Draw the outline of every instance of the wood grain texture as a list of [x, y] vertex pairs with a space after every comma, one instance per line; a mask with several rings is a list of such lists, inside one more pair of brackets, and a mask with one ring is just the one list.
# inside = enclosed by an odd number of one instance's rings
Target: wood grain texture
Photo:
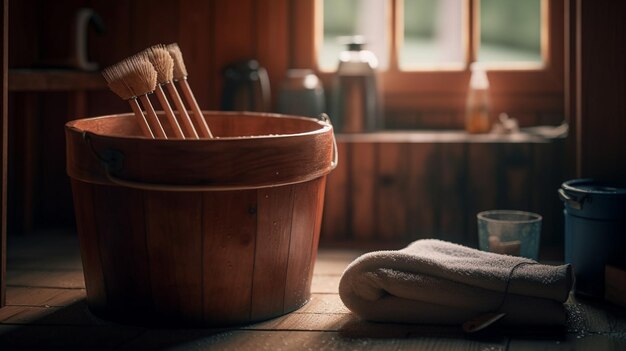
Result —
[[284, 311], [284, 303], [288, 264], [292, 225], [294, 197], [294, 185], [258, 190], [257, 232], [253, 278], [251, 310], [250, 315], [250, 320], [261, 320], [276, 316], [278, 311]]
[[[566, 305], [572, 316], [563, 330], [538, 330], [534, 328], [495, 328], [470, 337], [457, 326], [417, 325], [367, 322], [352, 314], [340, 300], [336, 285], [346, 264], [353, 260], [358, 253], [353, 250], [321, 250], [318, 258], [313, 289], [324, 293], [313, 294], [309, 303], [292, 313], [266, 321], [223, 328], [167, 328], [162, 325], [148, 328], [113, 323], [91, 316], [81, 298], [85, 289], [21, 287], [9, 286], [10, 305], [0, 310], [0, 343], [7, 349], [63, 349], [70, 345], [85, 349], [115, 349], [126, 350], [175, 348], [182, 350], [225, 349], [256, 350], [260, 347], [270, 349], [378, 349], [488, 350], [623, 350], [625, 345], [622, 335], [626, 327], [623, 313], [607, 304], [570, 297]], [[63, 240], [74, 248], [68, 252], [67, 245], [58, 245], [59, 237], [50, 233], [36, 240], [17, 241], [11, 258], [14, 270], [11, 274], [16, 280], [36, 283], [40, 280], [25, 279], [22, 275], [57, 276], [49, 285], [61, 286], [61, 268], [78, 259], [77, 244]], [[34, 252], [41, 252], [44, 248], [50, 252], [42, 261], [44, 267], [52, 267], [46, 272], [33, 271], [27, 258]], [[68, 262], [59, 264], [59, 256]]]
[[370, 240], [376, 237], [376, 207], [377, 199], [375, 198], [376, 192], [376, 144], [366, 143], [354, 143], [350, 145], [349, 178], [351, 202], [350, 203], [350, 226], [352, 234], [352, 240], [360, 241], [363, 240]]
[[0, 308], [4, 306], [6, 302], [6, 246], [7, 224], [7, 193], [8, 171], [8, 89], [8, 58], [9, 4], [8, 0], [4, 0], [1, 5], [0, 20], [1, 33], [0, 42], [1, 53], [0, 72], [0, 77], [2, 80], [2, 90], [0, 98], [0, 176], [1, 180], [0, 189]]
[[624, 186], [626, 182], [626, 152], [622, 142], [626, 137], [626, 121], [623, 117], [626, 113], [626, 103], [623, 98], [626, 94], [626, 69], [622, 63], [626, 60], [626, 52], [622, 49], [626, 31], [626, 25], [620, 16], [626, 11], [626, 3], [603, 0], [597, 3], [593, 3], [580, 1], [576, 3], [577, 23], [576, 39], [578, 44], [576, 62], [578, 88], [574, 96], [578, 104], [576, 109], [578, 154], [578, 173], [576, 177], [605, 179], [614, 181]]
[[497, 145], [500, 153], [499, 158], [500, 180], [498, 190], [498, 203], [500, 208], [504, 208], [522, 210], [529, 210], [530, 202], [530, 198], [528, 192], [532, 185], [530, 179], [533, 164], [530, 158], [530, 145], [515, 145], [506, 144], [502, 145]]
[[[254, 31], [257, 38], [256, 42], [255, 55], [261, 65], [267, 69], [268, 74], [271, 87], [279, 87], [285, 77], [289, 62], [289, 37], [290, 33], [288, 16], [289, 16], [288, 6], [289, 0], [258, 0], [253, 2], [255, 22], [256, 27]], [[272, 103], [271, 106], [276, 106], [277, 94], [271, 94]], [[270, 111], [275, 111], [275, 108], [271, 108]]]
[[464, 243], [466, 222], [465, 218], [466, 204], [466, 187], [467, 183], [466, 164], [466, 146], [462, 144], [445, 143], [440, 145], [441, 175], [441, 186], [440, 191], [441, 201], [439, 210], [440, 214], [439, 237], [440, 239], [457, 243]]
[[[82, 229], [89, 233], [94, 230], [96, 231], [85, 245], [97, 245], [98, 256], [102, 265], [102, 273], [96, 272], [93, 279], [98, 279], [101, 273], [105, 285], [107, 313], [125, 314], [128, 310], [138, 314], [142, 312], [146, 313], [152, 309], [152, 300], [150, 299], [152, 288], [149, 278], [149, 260], [146, 237], [146, 212], [144, 212], [144, 198], [141, 192], [118, 187], [92, 185], [93, 189], [92, 203], [85, 205], [84, 211], [94, 210], [94, 221], [89, 224], [87, 217]], [[75, 189], [80, 197], [83, 189]], [[85, 259], [97, 259], [88, 257]]]
[[[325, 230], [332, 231], [347, 218], [350, 224], [341, 226], [350, 242], [338, 237], [329, 236], [321, 243], [325, 246], [384, 249], [401, 246], [416, 239], [436, 237], [477, 247], [476, 214], [482, 210], [508, 208], [546, 213], [543, 247], [552, 258], [561, 248], [563, 243], [562, 232], [562, 205], [553, 194], [562, 181], [560, 169], [563, 140], [536, 138], [529, 135], [512, 136], [487, 134], [483, 135], [470, 135], [456, 132], [423, 132], [411, 133], [383, 132], [385, 133], [339, 134], [340, 145], [349, 151], [349, 173], [331, 173], [327, 189], [329, 199], [326, 204]], [[385, 235], [386, 225], [396, 225], [403, 221], [385, 222], [381, 218], [389, 216], [406, 217], [404, 235], [398, 233]], [[335, 193], [344, 194], [340, 184], [332, 178], [340, 178], [347, 185], [348, 202], [330, 201]], [[359, 222], [354, 217], [359, 206], [374, 214], [374, 218]], [[353, 225], [360, 225], [371, 233], [369, 237], [358, 237]], [[356, 163], [361, 163], [362, 171], [353, 171]], [[393, 199], [385, 192], [394, 188]], [[376, 230], [371, 232], [370, 225], [376, 225]], [[373, 200], [367, 192], [375, 192]], [[355, 157], [355, 148], [362, 151]], [[375, 162], [374, 166], [364, 166], [370, 162]], [[369, 150], [373, 157], [362, 150]]]
[[338, 165], [327, 177], [322, 228], [321, 239], [322, 242], [343, 241], [349, 239], [350, 229], [350, 189], [351, 185], [348, 177], [350, 168], [349, 162], [350, 158], [349, 152], [351, 147], [346, 143], [338, 142]]
[[468, 145], [468, 176], [466, 229], [467, 227], [467, 234], [465, 240], [471, 246], [477, 248], [478, 244], [477, 214], [482, 211], [497, 209], [497, 200], [500, 189], [498, 183], [499, 161], [498, 152], [499, 144], [474, 143]]
[[93, 224], [96, 223], [94, 203], [93, 185], [72, 179], [73, 194], [76, 214], [76, 221], [83, 267], [85, 285], [88, 292], [87, 302], [91, 308], [98, 312], [102, 312], [107, 304], [107, 294], [101, 257], [99, 249], [99, 235], [98, 231]]
[[257, 226], [257, 192], [253, 190], [234, 192], [206, 192], [202, 194], [203, 276], [203, 304], [204, 322], [208, 324], [229, 324], [248, 320], [251, 310], [253, 274]]
[[531, 150], [532, 154], [530, 158], [533, 164], [530, 176], [533, 189], [545, 189], [545, 191], [552, 190], [552, 193], [543, 194], [537, 191], [531, 192], [530, 205], [530, 210], [539, 214], [542, 216], [541, 246], [546, 247], [558, 247], [562, 245], [564, 229], [563, 204], [555, 193], [565, 179], [564, 174], [565, 163], [562, 156], [564, 153], [562, 140], [555, 144], [536, 144], [531, 146]]
[[202, 109], [217, 110], [219, 105], [217, 99], [219, 88], [215, 82], [219, 71], [215, 64], [215, 43], [217, 39], [214, 34], [218, 31], [215, 27], [215, 19], [217, 15], [215, 11], [215, 1], [193, 0], [179, 1], [178, 37], [176, 39], [182, 52], [189, 76], [189, 83], [194, 93], [195, 98]]
[[161, 43], [166, 44], [175, 42], [179, 36], [179, 14], [180, 8], [178, 0], [165, 2], [156, 7], [151, 0], [137, 0], [130, 3], [130, 29], [127, 34], [131, 40], [131, 50], [137, 52], [153, 45]]
[[308, 301], [310, 296], [310, 286], [317, 247], [317, 240], [320, 228], [319, 221], [322, 215], [320, 207], [324, 204], [320, 200], [320, 192], [324, 192], [324, 178], [319, 178], [314, 180], [294, 186], [293, 203], [290, 231], [289, 252], [286, 277], [283, 312], [287, 313], [300, 307]]
[[150, 283], [155, 309], [158, 315], [164, 319], [169, 317], [178, 318], [184, 322], [195, 323], [202, 322], [203, 299], [202, 222], [201, 205], [202, 201], [201, 194], [197, 193], [153, 192], [143, 192], [146, 229], [146, 245], [148, 253]]
[[222, 70], [228, 65], [234, 62], [250, 59], [255, 57], [256, 39], [256, 32], [254, 8], [255, 1], [251, 0], [234, 1], [214, 1], [213, 36], [214, 40], [213, 55], [214, 59], [213, 64], [213, 70], [218, 73], [211, 82], [207, 83], [211, 85], [211, 89], [215, 94], [215, 108], [219, 108], [219, 103], [221, 99], [223, 83]]
[[[263, 186], [305, 181], [329, 173], [332, 156], [332, 131], [312, 119], [279, 117], [261, 114], [213, 112], [206, 114], [218, 134], [223, 137], [207, 140], [148, 140], [140, 138], [119, 138], [115, 136], [133, 136], [139, 130], [128, 127], [134, 116], [130, 114], [122, 115], [120, 119], [113, 116], [75, 121], [68, 125], [67, 130], [69, 140], [68, 153], [72, 154], [73, 161], [68, 164], [68, 174], [75, 178], [111, 184], [106, 175], [102, 166], [82, 137], [82, 131], [89, 131], [89, 141], [100, 154], [116, 150], [124, 159], [122, 168], [114, 171], [119, 178], [152, 184], [224, 186]], [[259, 136], [254, 138], [244, 136]]]
[[406, 205], [408, 206], [409, 232], [407, 239], [411, 241], [419, 239], [436, 237], [438, 229], [439, 204], [440, 200], [439, 193], [439, 160], [437, 150], [439, 144], [429, 143], [416, 143], [409, 145], [409, 151], [408, 162], [409, 166], [408, 177], [408, 190], [405, 194], [406, 198]]
[[316, 7], [314, 1], [289, 0], [289, 6], [290, 16], [288, 17], [290, 30], [289, 44], [290, 50], [290, 61], [289, 66], [292, 68], [304, 68], [317, 69], [317, 58], [314, 53], [317, 44], [316, 40], [318, 39], [316, 31], [317, 30], [316, 21]]
[[408, 145], [401, 143], [381, 143], [377, 145], [377, 155], [376, 159], [377, 163], [377, 184], [375, 197], [376, 201], [376, 235], [385, 241], [400, 242], [404, 241], [407, 236], [409, 215], [407, 203], [407, 197], [414, 195], [407, 192], [408, 180], [409, 173], [408, 170]]

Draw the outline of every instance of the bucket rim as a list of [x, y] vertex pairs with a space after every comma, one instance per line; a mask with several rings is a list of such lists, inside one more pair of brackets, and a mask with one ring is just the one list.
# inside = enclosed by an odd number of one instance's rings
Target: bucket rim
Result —
[[[618, 186], [610, 182], [589, 178], [582, 178], [580, 179], [574, 179], [563, 182], [561, 186], [562, 189], [570, 193], [578, 195], [592, 195], [613, 197], [616, 196], [626, 196], [626, 189]], [[582, 187], [584, 185], [593, 185], [593, 187], [586, 188]]]
[[[77, 125], [89, 121], [113, 118], [124, 118], [133, 117], [134, 113], [122, 113], [82, 118], [70, 121], [65, 124], [66, 128], [78, 133], [88, 133], [104, 138], [109, 138], [121, 140], [134, 140], [139, 139], [149, 141], [180, 143], [199, 142], [217, 142], [221, 141], [225, 142], [247, 140], [270, 139], [277, 139], [308, 136], [325, 133], [329, 131], [333, 131], [333, 126], [329, 121], [312, 117], [299, 116], [265, 112], [237, 111], [228, 111], [202, 110], [203, 115], [216, 115], [247, 116], [283, 119], [287, 118], [308, 121], [319, 125], [320, 128], [309, 131], [298, 133], [275, 134], [267, 135], [239, 136], [233, 136], [225, 137], [215, 136], [211, 138], [187, 139], [169, 139], [151, 138], [141, 135], [136, 135], [132, 136], [106, 133], [100, 133], [78, 127]], [[159, 115], [165, 113], [162, 111], [156, 111]]]
[[[540, 222], [542, 221], [542, 216], [539, 214], [533, 212], [517, 210], [488, 210], [477, 213], [477, 219], [483, 220], [488, 222], [509, 223], [528, 224]], [[528, 219], [502, 219], [490, 217], [490, 215], [505, 215], [520, 216], [524, 216]]]

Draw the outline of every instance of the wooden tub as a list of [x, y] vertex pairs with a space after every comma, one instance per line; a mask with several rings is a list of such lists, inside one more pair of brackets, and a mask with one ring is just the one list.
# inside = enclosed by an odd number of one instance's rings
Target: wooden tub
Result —
[[67, 170], [71, 180], [89, 307], [92, 312], [104, 318], [131, 324], [208, 326], [240, 324], [272, 318], [295, 310], [308, 301], [313, 267], [318, 245], [326, 176], [336, 165], [333, 130], [329, 123], [309, 118], [251, 113], [205, 112], [207, 121], [217, 139], [175, 140], [149, 139], [142, 137], [132, 114], [113, 115], [72, 121], [66, 124]]

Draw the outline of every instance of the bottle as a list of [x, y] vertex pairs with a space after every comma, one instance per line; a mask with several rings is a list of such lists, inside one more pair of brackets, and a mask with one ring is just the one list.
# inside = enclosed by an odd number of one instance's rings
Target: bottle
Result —
[[334, 83], [334, 98], [331, 118], [340, 131], [346, 133], [356, 133], [376, 130], [381, 127], [379, 120], [380, 116], [376, 74], [375, 70], [378, 66], [378, 61], [375, 55], [370, 51], [363, 49], [364, 41], [362, 36], [353, 36], [347, 43], [347, 50], [340, 53], [338, 67]]
[[491, 124], [489, 116], [489, 82], [486, 73], [483, 68], [476, 63], [471, 64], [471, 75], [466, 105], [465, 128], [468, 133], [488, 133], [491, 128]]

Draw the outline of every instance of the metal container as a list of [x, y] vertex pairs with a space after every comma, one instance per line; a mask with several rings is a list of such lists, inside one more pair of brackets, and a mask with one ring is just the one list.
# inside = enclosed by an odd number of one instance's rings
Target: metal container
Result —
[[564, 182], [558, 192], [561, 199], [564, 203], [565, 231], [565, 261], [573, 265], [576, 277], [575, 290], [577, 294], [600, 298], [604, 297], [604, 273], [606, 265], [626, 266], [626, 255], [622, 255], [626, 242], [626, 188], [620, 188], [614, 184], [588, 179], [578, 179]]
[[334, 90], [331, 116], [336, 119], [332, 121], [341, 133], [351, 133], [371, 132], [381, 128], [382, 124], [380, 116], [380, 105], [376, 72], [378, 65], [378, 60], [373, 52], [363, 49], [364, 44], [363, 37], [356, 36], [347, 42], [347, 50], [340, 52], [339, 63], [334, 82]]

